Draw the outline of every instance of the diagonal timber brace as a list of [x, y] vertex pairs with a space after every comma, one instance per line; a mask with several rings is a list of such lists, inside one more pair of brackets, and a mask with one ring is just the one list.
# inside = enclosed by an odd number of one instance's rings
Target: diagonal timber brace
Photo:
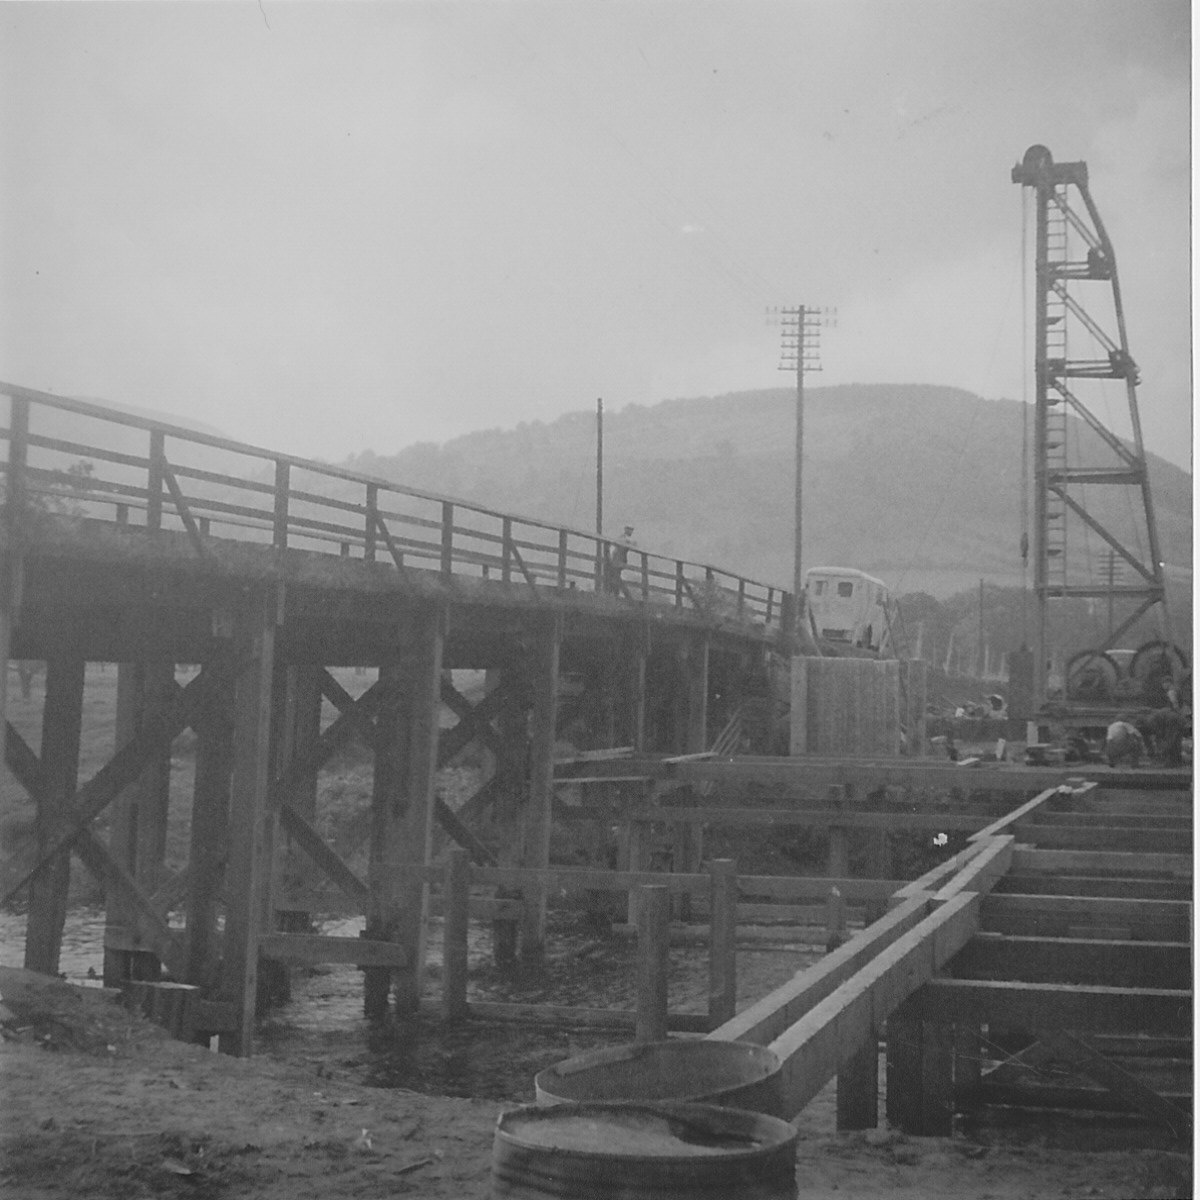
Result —
[[[69, 841], [56, 840], [55, 845], [17, 887], [23, 886], [46, 861], [69, 848], [75, 851], [88, 869], [106, 887], [120, 891], [135, 910], [139, 933], [177, 979], [183, 978], [185, 961], [182, 947], [161, 915], [155, 903], [117, 861], [85, 822], [80, 824], [80, 806], [77, 802], [69, 818], [78, 825]], [[35, 802], [41, 804], [40, 783], [41, 765], [38, 758], [14, 730], [10, 729], [6, 739], [6, 751], [10, 769]]]
[[[136, 780], [153, 756], [195, 720], [209, 695], [225, 684], [226, 676], [221, 668], [207, 667], [183, 688], [176, 690], [170, 702], [146, 721], [134, 736], [77, 793], [70, 825], [62, 831], [28, 871], [0, 899], [0, 904], [6, 904], [59, 853], [71, 847], [102, 811], [128, 786]], [[37, 776], [29, 773], [30, 759], [38, 759], [10, 725], [6, 725], [5, 754], [7, 765], [36, 799]], [[28, 850], [30, 843], [26, 841], [13, 852], [15, 857]], [[32, 790], [26, 780], [34, 781]]]

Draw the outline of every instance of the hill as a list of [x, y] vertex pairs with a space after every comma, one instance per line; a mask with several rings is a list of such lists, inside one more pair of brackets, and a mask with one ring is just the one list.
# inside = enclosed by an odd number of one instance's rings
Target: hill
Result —
[[[1022, 403], [985, 399], [959, 389], [917, 385], [845, 385], [806, 392], [804, 562], [858, 566], [882, 578], [898, 591], [947, 596], [986, 579], [997, 584], [1020, 584]], [[605, 415], [605, 525], [611, 534], [632, 523], [639, 543], [658, 552], [714, 564], [787, 587], [791, 581], [793, 488], [794, 391], [784, 388], [631, 406]], [[595, 419], [592, 412], [576, 412], [554, 420], [472, 433], [441, 445], [415, 444], [389, 456], [366, 451], [346, 465], [411, 486], [425, 488], [587, 530], [594, 522]], [[1191, 582], [1191, 475], [1152, 455], [1151, 468], [1159, 533], [1170, 577]], [[1116, 529], [1129, 499], [1127, 488], [1093, 488], [1087, 504]], [[1075, 419], [1073, 431], [1092, 464], [1095, 435]]]

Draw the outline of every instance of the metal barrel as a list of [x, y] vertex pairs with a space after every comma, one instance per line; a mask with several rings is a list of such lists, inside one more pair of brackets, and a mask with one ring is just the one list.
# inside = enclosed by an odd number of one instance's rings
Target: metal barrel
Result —
[[699, 1200], [795, 1200], [797, 1193], [795, 1155], [796, 1130], [789, 1122], [760, 1113], [711, 1105], [673, 1104], [597, 1104], [530, 1105], [503, 1114], [498, 1120], [493, 1146], [492, 1193], [494, 1200]]

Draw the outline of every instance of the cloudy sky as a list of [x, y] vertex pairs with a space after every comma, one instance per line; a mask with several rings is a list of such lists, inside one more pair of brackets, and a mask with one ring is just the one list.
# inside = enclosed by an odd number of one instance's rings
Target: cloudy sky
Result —
[[960, 386], [990, 397], [1031, 395], [1022, 343], [1022, 198], [1009, 173], [1030, 143], [1045, 142], [1058, 160], [1087, 160], [1093, 193], [1116, 248], [1132, 350], [1142, 369], [1141, 410], [1148, 448], [1187, 466], [1190, 452], [1190, 32], [1187, 0], [820, 0], [701, 2], [284, 3], [249, 0], [227, 4], [0, 3], [0, 378], [58, 392], [99, 397], [204, 421], [241, 440], [326, 460], [586, 409], [784, 384], [770, 306], [837, 306], [838, 324], [824, 333], [820, 382], [930, 382]]

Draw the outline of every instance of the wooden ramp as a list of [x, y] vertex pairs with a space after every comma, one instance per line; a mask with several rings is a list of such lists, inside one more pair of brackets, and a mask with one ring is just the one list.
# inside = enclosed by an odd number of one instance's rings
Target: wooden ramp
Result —
[[886, 1108], [889, 1125], [915, 1135], [950, 1135], [955, 1115], [982, 1105], [1084, 1109], [1141, 1114], [1186, 1140], [1191, 1123], [1191, 795], [1139, 793], [1135, 805], [1090, 783], [1048, 789], [973, 836], [968, 850], [894, 893], [889, 913], [810, 969], [709, 1035], [769, 1045], [780, 1056], [787, 1111], [794, 1115], [836, 1076], [839, 1129], [877, 1125], [879, 1039], [886, 1042]]

